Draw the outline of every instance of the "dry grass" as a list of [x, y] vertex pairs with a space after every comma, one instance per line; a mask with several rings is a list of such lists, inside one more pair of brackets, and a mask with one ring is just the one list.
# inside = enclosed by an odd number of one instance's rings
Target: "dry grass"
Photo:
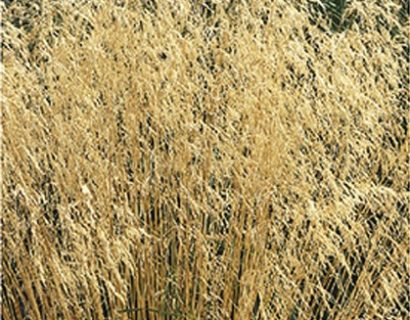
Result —
[[3, 7], [2, 182], [2, 228], [3, 256], [2, 319], [409, 319], [408, 220], [409, 181], [408, 112], [408, 20], [404, 1], [350, 1], [345, 8], [320, 7], [319, 1], [198, 1], [145, 0], [19, 1]]

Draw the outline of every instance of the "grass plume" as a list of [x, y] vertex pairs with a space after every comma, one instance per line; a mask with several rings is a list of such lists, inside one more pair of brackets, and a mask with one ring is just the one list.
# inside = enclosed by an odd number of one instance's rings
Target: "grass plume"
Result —
[[21, 1], [2, 2], [3, 85], [2, 98], [2, 319], [215, 319], [408, 319], [408, 267], [409, 136], [408, 129], [408, 6], [404, 1], [282, 1], [137, 0]]

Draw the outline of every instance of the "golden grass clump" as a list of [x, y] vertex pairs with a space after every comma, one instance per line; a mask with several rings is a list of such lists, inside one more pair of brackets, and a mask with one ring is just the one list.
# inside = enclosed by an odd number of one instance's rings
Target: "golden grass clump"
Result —
[[2, 122], [2, 319], [287, 319], [291, 320], [312, 319], [409, 319], [409, 238], [408, 219], [409, 184], [408, 81], [409, 26], [406, 1], [303, 1], [105, 0], [58, 1], [48, 0], [3, 1]]

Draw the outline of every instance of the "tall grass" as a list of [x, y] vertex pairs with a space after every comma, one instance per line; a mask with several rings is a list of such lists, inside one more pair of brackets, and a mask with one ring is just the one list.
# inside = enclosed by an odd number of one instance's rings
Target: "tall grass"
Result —
[[408, 17], [404, 12], [406, 4], [395, 1], [207, 1], [101, 0], [63, 1], [44, 0], [3, 3], [2, 184], [2, 319], [408, 319], [409, 301], [408, 239], [409, 164], [408, 102]]

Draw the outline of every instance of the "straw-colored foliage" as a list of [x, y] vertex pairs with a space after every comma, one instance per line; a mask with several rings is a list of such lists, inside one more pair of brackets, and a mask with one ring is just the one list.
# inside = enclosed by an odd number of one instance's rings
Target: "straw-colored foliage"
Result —
[[406, 1], [355, 0], [351, 1], [232, 0], [228, 1], [176, 0], [84, 0], [80, 1], [22, 0], [2, 5], [3, 82], [2, 103], [2, 319], [356, 319], [405, 319], [409, 310], [408, 227], [409, 178], [408, 173], [408, 21]]

